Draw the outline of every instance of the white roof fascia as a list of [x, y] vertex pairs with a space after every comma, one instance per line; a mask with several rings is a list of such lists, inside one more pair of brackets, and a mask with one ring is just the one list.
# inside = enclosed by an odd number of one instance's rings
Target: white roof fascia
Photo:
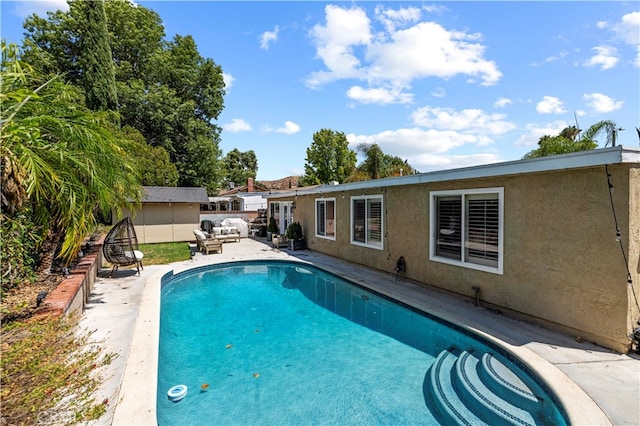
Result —
[[333, 185], [325, 185], [311, 189], [300, 189], [269, 195], [269, 199], [286, 198], [297, 195], [332, 193], [338, 191], [356, 190], [449, 181], [544, 172], [597, 166], [610, 164], [633, 163], [640, 163], [640, 149], [631, 147], [618, 146], [614, 147], [523, 160], [519, 160], [446, 170], [389, 178]]

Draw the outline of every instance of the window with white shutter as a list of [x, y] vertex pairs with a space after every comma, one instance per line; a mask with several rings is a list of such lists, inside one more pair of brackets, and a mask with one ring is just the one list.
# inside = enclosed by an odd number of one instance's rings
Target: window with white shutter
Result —
[[335, 240], [335, 198], [331, 198], [329, 199], [316, 199], [316, 237], [331, 239]]
[[431, 193], [430, 214], [431, 233], [430, 244], [430, 259], [436, 261], [502, 274], [503, 258], [503, 188], [489, 188], [482, 189], [447, 191], [436, 191]]
[[383, 202], [381, 196], [360, 196], [360, 197], [351, 197], [351, 243], [379, 249], [383, 249], [383, 237], [384, 233], [383, 226]]

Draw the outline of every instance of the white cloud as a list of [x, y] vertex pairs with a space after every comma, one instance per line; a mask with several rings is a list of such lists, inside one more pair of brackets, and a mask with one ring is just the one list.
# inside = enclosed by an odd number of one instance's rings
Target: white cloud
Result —
[[15, 2], [13, 13], [23, 18], [35, 13], [42, 17], [46, 17], [46, 13], [50, 11], [54, 12], [58, 10], [68, 11], [69, 7], [66, 0], [33, 0], [31, 1], [23, 1]]
[[407, 84], [415, 79], [431, 77], [438, 77], [446, 80], [459, 75], [465, 75], [480, 79], [482, 85], [493, 85], [503, 76], [498, 70], [494, 62], [483, 59], [484, 46], [475, 42], [480, 38], [478, 34], [470, 34], [459, 31], [449, 31], [435, 22], [421, 22], [410, 28], [390, 34], [390, 43], [375, 43], [369, 46], [366, 56], [372, 62], [367, 71], [369, 80], [389, 80], [403, 82]]
[[328, 70], [315, 72], [310, 77], [307, 82], [312, 88], [338, 79], [359, 77], [361, 73], [358, 69], [360, 65], [360, 61], [354, 53], [354, 47], [369, 44], [371, 40], [370, 21], [364, 10], [360, 8], [344, 9], [334, 5], [326, 5], [325, 10], [326, 25], [317, 24], [310, 30], [310, 34], [317, 48], [316, 56], [323, 61]]
[[243, 119], [237, 118], [233, 118], [231, 123], [223, 124], [222, 127], [224, 131], [232, 132], [235, 133], [244, 131], [248, 131], [252, 130], [251, 126]]
[[619, 23], [616, 23], [612, 28], [620, 40], [621, 40], [625, 43], [635, 47], [637, 52], [634, 60], [634, 64], [636, 67], [640, 67], [640, 11], [637, 11], [624, 15]]
[[375, 9], [376, 19], [384, 25], [387, 32], [394, 32], [397, 27], [405, 27], [410, 24], [416, 22], [420, 19], [421, 12], [419, 8], [415, 7], [399, 8], [398, 10], [386, 8], [378, 4]]
[[309, 33], [316, 48], [316, 57], [323, 61], [325, 69], [311, 73], [306, 82], [308, 86], [314, 88], [340, 79], [357, 79], [368, 83], [369, 88], [361, 88], [360, 99], [370, 102], [370, 97], [363, 95], [369, 91], [373, 94], [384, 92], [388, 87], [408, 89], [413, 80], [434, 77], [448, 79], [460, 75], [468, 76], [471, 80], [487, 86], [495, 84], [502, 76], [495, 63], [484, 58], [485, 47], [480, 42], [482, 38], [480, 34], [448, 30], [434, 22], [419, 22], [420, 10], [412, 7], [393, 9], [376, 7], [376, 16], [384, 25], [384, 29], [376, 30], [363, 9], [358, 7], [344, 8], [329, 4], [325, 9], [325, 23], [315, 25]]
[[434, 90], [431, 94], [433, 96], [437, 98], [442, 98], [446, 96], [446, 91], [444, 88], [440, 87], [439, 87], [435, 89]]
[[589, 107], [596, 112], [601, 113], [608, 113], [612, 111], [620, 109], [623, 105], [623, 101], [618, 101], [603, 94], [599, 93], [592, 93], [588, 94], [584, 94], [583, 98]]
[[621, 21], [613, 25], [612, 29], [622, 41], [630, 45], [635, 46], [640, 45], [640, 11], [636, 11], [625, 15], [622, 17]]
[[[549, 63], [557, 61], [562, 59], [566, 57], [567, 56], [567, 52], [565, 51], [561, 51], [557, 54], [558, 55], [546, 57], [543, 63]], [[532, 65], [539, 65], [541, 64], [535, 63]]]
[[399, 156], [403, 158], [416, 156], [424, 154], [437, 154], [444, 153], [454, 148], [467, 144], [478, 143], [478, 138], [472, 135], [468, 135], [453, 131], [443, 131], [431, 129], [426, 130], [415, 127], [385, 131], [371, 135], [346, 135], [350, 145], [356, 145], [360, 143], [377, 144], [386, 154]]
[[369, 89], [358, 86], [352, 86], [347, 92], [347, 97], [364, 104], [379, 104], [383, 105], [388, 104], [398, 104], [413, 103], [413, 94], [404, 93], [401, 89], [374, 88]]
[[225, 83], [225, 89], [228, 93], [229, 89], [232, 87], [234, 80], [235, 82], [235, 77], [234, 77], [229, 73], [227, 73], [223, 72], [222, 74], [224, 85]]
[[387, 154], [406, 159], [411, 166], [422, 171], [454, 167], [463, 167], [501, 161], [500, 156], [491, 152], [471, 153], [467, 155], [449, 154], [453, 150], [465, 146], [468, 151], [470, 145], [480, 148], [493, 143], [492, 136], [506, 133], [515, 129], [516, 125], [505, 120], [505, 114], [487, 114], [477, 109], [469, 109], [458, 111], [451, 109], [426, 106], [415, 110], [411, 115], [416, 127], [389, 130], [369, 135], [347, 135], [350, 146], [354, 147], [361, 143], [376, 144]]
[[544, 96], [542, 101], [538, 102], [536, 105], [536, 109], [538, 113], [543, 114], [549, 114], [553, 113], [558, 114], [566, 112], [564, 108], [563, 102], [558, 99], [558, 98], [550, 96]]
[[619, 60], [617, 49], [615, 47], [607, 46], [597, 46], [591, 49], [597, 53], [583, 64], [588, 67], [596, 66], [600, 66], [600, 70], [605, 70], [613, 68]]
[[515, 146], [534, 147], [538, 144], [540, 138], [546, 135], [551, 136], [556, 136], [565, 128], [569, 125], [564, 121], [559, 120], [551, 123], [539, 124], [528, 124], [526, 127], [526, 132], [520, 136], [520, 137], [514, 144]]
[[449, 10], [447, 7], [441, 5], [437, 5], [434, 4], [430, 5], [424, 5], [422, 6], [422, 10], [426, 11], [427, 13], [440, 14], [441, 14]]
[[[416, 109], [412, 114], [412, 119], [414, 123], [420, 126], [437, 129], [458, 131], [468, 134], [483, 135], [483, 136], [504, 134], [515, 129], [516, 125], [512, 122], [506, 121], [506, 115], [502, 114], [487, 114], [479, 109], [467, 109], [458, 111], [448, 108], [427, 107]], [[492, 142], [487, 137], [484, 142]]]
[[272, 131], [274, 131], [278, 133], [282, 133], [287, 135], [291, 135], [299, 132], [301, 127], [297, 124], [291, 121], [285, 121], [284, 126], [285, 127], [278, 128]]
[[465, 155], [447, 155], [446, 153], [460, 146], [474, 144], [480, 146], [484, 145], [483, 137], [476, 136], [453, 131], [426, 130], [418, 128], [403, 128], [405, 129], [390, 130], [371, 135], [359, 135], [351, 134], [347, 135], [350, 146], [354, 147], [361, 143], [377, 144], [385, 154], [396, 156], [406, 160], [413, 167], [420, 171], [426, 171], [491, 163], [500, 161], [500, 157], [492, 153], [481, 153]]
[[279, 27], [276, 25], [273, 31], [267, 31], [262, 34], [260, 40], [260, 47], [263, 49], [268, 50], [270, 43], [277, 40], [278, 39]]
[[482, 145], [482, 139], [476, 136], [464, 134], [453, 131], [426, 130], [418, 128], [403, 128], [405, 129], [390, 130], [371, 135], [357, 135], [351, 134], [347, 135], [350, 146], [354, 147], [361, 143], [377, 144], [385, 154], [396, 156], [407, 160], [410, 165], [419, 170], [441, 165], [441, 162], [450, 163], [443, 154], [453, 149], [464, 145], [473, 144]]
[[512, 103], [512, 102], [510, 99], [501, 97], [502, 98], [498, 98], [494, 104], [494, 107], [497, 108], [503, 108]]

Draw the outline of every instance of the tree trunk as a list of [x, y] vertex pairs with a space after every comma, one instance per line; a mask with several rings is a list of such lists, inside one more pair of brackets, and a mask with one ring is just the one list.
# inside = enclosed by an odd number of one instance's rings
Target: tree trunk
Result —
[[38, 266], [35, 272], [38, 280], [51, 274], [51, 270], [60, 238], [61, 238], [61, 234], [52, 230], [47, 235], [39, 251], [39, 261]]

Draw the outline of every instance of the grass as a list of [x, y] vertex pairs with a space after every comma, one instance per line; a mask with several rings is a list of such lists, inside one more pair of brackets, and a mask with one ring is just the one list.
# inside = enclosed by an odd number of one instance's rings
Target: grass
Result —
[[185, 242], [171, 242], [167, 243], [140, 244], [138, 249], [144, 253], [143, 265], [161, 265], [190, 259], [190, 250], [188, 244]]

